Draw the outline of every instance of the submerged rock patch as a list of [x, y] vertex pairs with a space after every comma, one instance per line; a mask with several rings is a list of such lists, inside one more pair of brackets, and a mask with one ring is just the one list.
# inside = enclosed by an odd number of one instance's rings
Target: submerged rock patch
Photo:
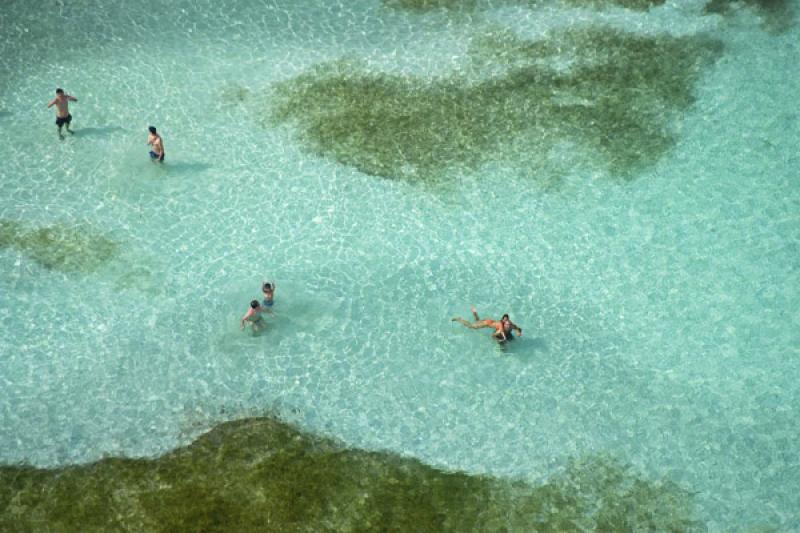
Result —
[[[387, 7], [421, 12], [440, 9], [459, 10], [471, 10], [476, 8], [480, 5], [478, 0], [383, 0], [383, 4]], [[598, 8], [616, 6], [636, 10], [644, 11], [656, 6], [664, 4], [665, 0], [563, 0], [568, 4]], [[537, 4], [535, 0], [502, 0], [498, 2], [484, 2], [488, 6], [495, 6], [499, 4], [518, 5]]]
[[440, 9], [474, 9], [477, 5], [477, 0], [383, 0], [384, 6], [397, 9], [401, 9], [415, 11], [426, 11]]
[[565, 471], [541, 486], [532, 487], [522, 483], [456, 472], [443, 472], [414, 460], [387, 453], [347, 449], [335, 441], [303, 433], [273, 418], [255, 418], [221, 424], [190, 445], [154, 459], [105, 459], [92, 464], [48, 470], [24, 466], [0, 466], [0, 531], [96, 531], [316, 531], [562, 531], [585, 530], [624, 531], [685, 531], [699, 528], [689, 493], [670, 481], [648, 481], [613, 459], [592, 457], [570, 462]]
[[276, 85], [270, 120], [297, 125], [302, 142], [312, 151], [371, 175], [416, 180], [439, 180], [450, 170], [462, 167], [473, 169], [489, 160], [516, 156], [506, 153], [511, 145], [519, 154], [542, 156], [561, 142], [575, 143], [590, 151], [595, 164], [616, 176], [629, 177], [657, 160], [676, 143], [670, 123], [692, 103], [692, 87], [703, 66], [721, 54], [721, 42], [700, 37], [645, 36], [604, 28], [590, 28], [556, 32], [541, 40], [527, 40], [508, 32], [498, 31], [475, 38], [470, 52], [471, 64], [466, 70], [433, 79], [376, 72], [358, 63], [340, 61], [319, 65], [295, 78]]
[[56, 224], [35, 228], [29, 228], [17, 221], [0, 218], [0, 248], [14, 248], [47, 269], [68, 272], [81, 272], [94, 271], [117, 254], [118, 244], [90, 228]]
[[665, 3], [665, 0], [565, 0], [568, 4], [599, 8], [616, 6], [639, 11], [646, 11], [654, 7], [660, 6]]
[[712, 13], [726, 15], [738, 6], [744, 5], [754, 10], [762, 19], [762, 27], [767, 31], [774, 34], [779, 34], [787, 31], [795, 24], [795, 7], [792, 0], [709, 0], [705, 7], [706, 13]]

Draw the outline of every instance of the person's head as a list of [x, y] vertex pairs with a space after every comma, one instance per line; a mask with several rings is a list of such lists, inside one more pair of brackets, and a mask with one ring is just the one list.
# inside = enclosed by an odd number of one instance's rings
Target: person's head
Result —
[[511, 321], [508, 314], [504, 314], [501, 319], [501, 321], [506, 323]]
[[57, 88], [55, 91], [56, 95], [64, 95], [64, 92], [62, 88]]
[[149, 125], [148, 130], [151, 134], [156, 135], [157, 133], [156, 127], [152, 126], [150, 126]]
[[252, 309], [256, 309], [260, 307], [258, 300], [253, 300], [250, 302], [250, 306]]
[[267, 292], [272, 291], [272, 285], [269, 283], [264, 283], [262, 287], [262, 291]]

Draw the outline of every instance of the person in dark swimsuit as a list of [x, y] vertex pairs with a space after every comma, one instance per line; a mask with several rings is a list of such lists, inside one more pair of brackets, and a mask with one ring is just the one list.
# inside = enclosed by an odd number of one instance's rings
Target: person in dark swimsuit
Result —
[[503, 325], [503, 332], [505, 337], [505, 341], [510, 341], [514, 339], [513, 331], [517, 331], [517, 336], [522, 336], [522, 330], [515, 324], [511, 321], [508, 314], [504, 314], [500, 321]]
[[500, 343], [512, 340], [514, 337], [512, 331], [516, 331], [518, 336], [521, 336], [522, 330], [510, 320], [508, 314], [504, 314], [501, 320], [485, 319], [480, 319], [474, 306], [470, 306], [475, 322], [469, 322], [460, 317], [455, 317], [451, 320], [458, 322], [471, 329], [493, 328], [494, 332], [490, 335]]

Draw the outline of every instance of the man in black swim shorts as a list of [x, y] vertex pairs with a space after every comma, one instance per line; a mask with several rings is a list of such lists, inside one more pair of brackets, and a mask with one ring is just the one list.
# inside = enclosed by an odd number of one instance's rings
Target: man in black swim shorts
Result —
[[149, 132], [147, 144], [153, 148], [149, 153], [151, 159], [158, 162], [163, 163], [165, 155], [163, 141], [161, 137], [154, 126], [150, 126], [148, 129]]
[[48, 103], [48, 109], [54, 105], [56, 106], [56, 124], [58, 128], [59, 137], [63, 140], [63, 136], [61, 132], [63, 126], [66, 125], [66, 129], [71, 134], [75, 134], [70, 128], [70, 124], [72, 119], [68, 105], [70, 101], [77, 102], [76, 98], [70, 95], [64, 93], [63, 89], [57, 87], [56, 92], [56, 97]]

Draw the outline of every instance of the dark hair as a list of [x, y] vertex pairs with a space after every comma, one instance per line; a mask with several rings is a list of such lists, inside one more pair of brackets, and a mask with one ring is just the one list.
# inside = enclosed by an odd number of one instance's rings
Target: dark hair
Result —
[[510, 320], [509, 316], [507, 313], [502, 316], [501, 320], [504, 319], [508, 319]]
[[262, 287], [262, 290], [272, 290], [272, 285], [269, 283], [264, 283]]
[[55, 92], [57, 93], [55, 94], [64, 94], [64, 92], [62, 88], [57, 88]]
[[149, 132], [153, 134], [156, 134], [157, 132], [156, 127], [152, 126], [149, 126], [148, 129]]
[[258, 301], [259, 300], [252, 300], [250, 303], [250, 307], [254, 309], [258, 308], [260, 305]]

